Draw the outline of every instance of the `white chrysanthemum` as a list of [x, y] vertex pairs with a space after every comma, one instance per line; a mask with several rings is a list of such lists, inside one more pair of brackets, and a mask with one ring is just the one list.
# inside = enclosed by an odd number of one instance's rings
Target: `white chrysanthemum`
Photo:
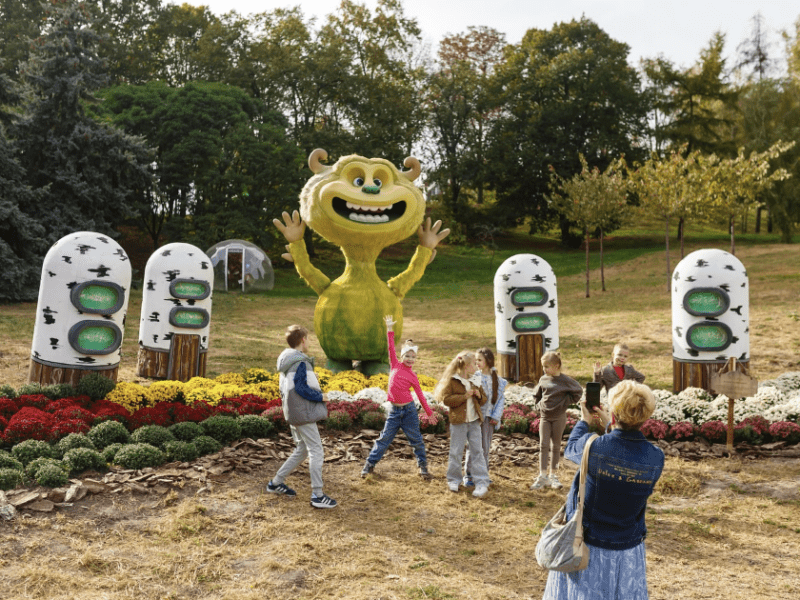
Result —
[[370, 388], [365, 388], [356, 393], [353, 397], [354, 400], [359, 400], [366, 399], [381, 404], [387, 401], [387, 392], [377, 387], [368, 387]]
[[504, 392], [505, 400], [505, 405], [508, 406], [515, 403], [519, 403], [534, 409], [536, 402], [533, 393], [533, 389], [524, 386], [510, 385], [506, 387]]
[[341, 401], [352, 402], [354, 399], [354, 397], [343, 391], [334, 390], [326, 392], [330, 401]]

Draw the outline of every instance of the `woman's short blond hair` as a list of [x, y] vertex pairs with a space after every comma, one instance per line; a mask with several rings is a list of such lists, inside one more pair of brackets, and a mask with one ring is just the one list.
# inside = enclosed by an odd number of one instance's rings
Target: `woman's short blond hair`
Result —
[[644, 422], [651, 416], [655, 409], [655, 398], [651, 390], [648, 386], [632, 380], [624, 380], [612, 388], [609, 393], [609, 407], [621, 429], [639, 429]]

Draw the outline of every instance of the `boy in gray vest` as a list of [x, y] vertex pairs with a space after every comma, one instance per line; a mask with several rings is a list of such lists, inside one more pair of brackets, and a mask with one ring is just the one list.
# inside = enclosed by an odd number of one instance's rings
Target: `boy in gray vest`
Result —
[[277, 361], [277, 366], [280, 376], [279, 382], [285, 419], [289, 425], [296, 448], [267, 485], [267, 492], [295, 498], [296, 492], [284, 484], [286, 477], [308, 457], [312, 491], [311, 502], [312, 507], [321, 509], [337, 507], [337, 502], [323, 493], [322, 469], [324, 460], [323, 448], [317, 425], [317, 421], [327, 418], [327, 394], [322, 393], [318, 380], [314, 372], [314, 360], [308, 356], [308, 330], [298, 325], [290, 325], [286, 331], [286, 340], [289, 347], [282, 352]]

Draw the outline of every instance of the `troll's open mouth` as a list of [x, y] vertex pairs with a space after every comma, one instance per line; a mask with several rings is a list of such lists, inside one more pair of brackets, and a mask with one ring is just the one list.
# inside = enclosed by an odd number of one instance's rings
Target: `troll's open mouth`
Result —
[[376, 206], [356, 204], [335, 196], [332, 201], [332, 206], [335, 212], [344, 218], [361, 223], [376, 224], [389, 222], [402, 217], [406, 209], [406, 201], [399, 201], [389, 206]]

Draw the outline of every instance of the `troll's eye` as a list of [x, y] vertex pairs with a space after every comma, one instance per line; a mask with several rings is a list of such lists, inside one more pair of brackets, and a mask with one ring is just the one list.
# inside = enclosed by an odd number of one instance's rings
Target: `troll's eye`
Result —
[[361, 187], [364, 185], [365, 181], [363, 177], [356, 177], [353, 181], [353, 185], [357, 187]]
[[376, 178], [374, 180], [373, 178], [373, 183], [376, 187], [380, 188], [382, 186], [382, 182], [380, 179]]

